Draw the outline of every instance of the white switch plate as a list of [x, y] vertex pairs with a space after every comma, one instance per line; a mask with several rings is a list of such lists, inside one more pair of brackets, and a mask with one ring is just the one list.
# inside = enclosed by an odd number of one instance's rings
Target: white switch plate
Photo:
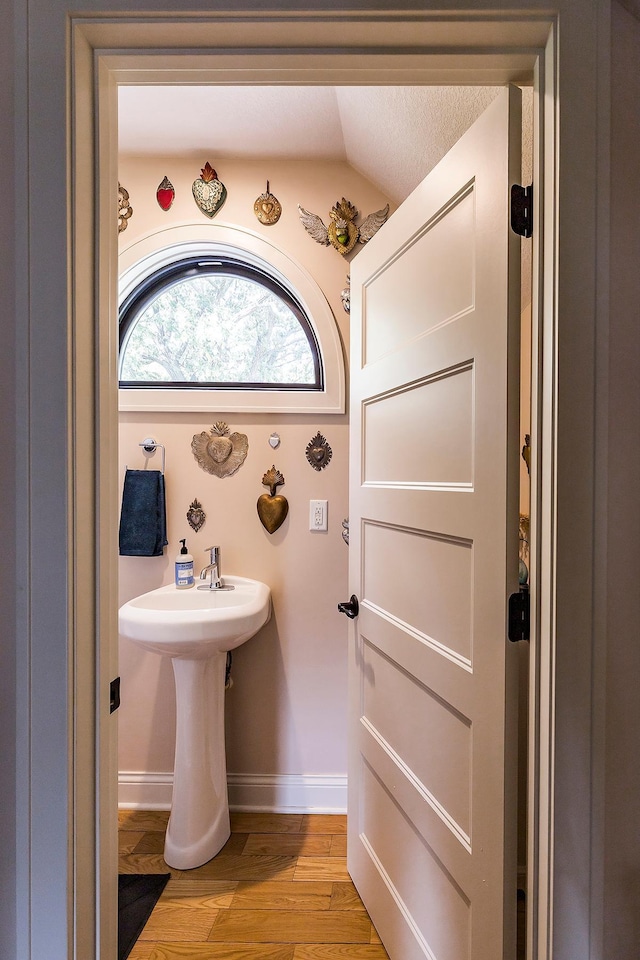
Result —
[[327, 521], [328, 505], [328, 500], [310, 500], [309, 527], [310, 531], [327, 531], [328, 527]]

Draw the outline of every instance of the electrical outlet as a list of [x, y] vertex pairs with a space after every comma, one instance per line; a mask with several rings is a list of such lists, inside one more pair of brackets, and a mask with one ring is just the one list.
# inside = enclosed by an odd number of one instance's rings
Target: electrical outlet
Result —
[[327, 521], [328, 505], [328, 500], [310, 500], [309, 527], [310, 531], [327, 531], [328, 527]]

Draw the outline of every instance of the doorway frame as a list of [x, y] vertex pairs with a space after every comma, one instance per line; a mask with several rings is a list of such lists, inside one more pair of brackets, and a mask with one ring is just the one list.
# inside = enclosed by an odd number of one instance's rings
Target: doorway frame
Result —
[[[238, 71], [239, 38], [246, 40], [248, 25], [285, 27], [282, 16], [265, 14], [241, 17], [200, 16], [198, 26], [201, 51], [203, 23], [214, 29], [203, 44], [214, 52], [187, 53], [195, 25], [182, 18], [180, 31], [166, 39], [171, 15], [150, 20], [82, 18], [70, 21], [72, 53], [70, 67], [72, 226], [71, 234], [73, 359], [72, 412], [69, 447], [73, 464], [72, 504], [74, 531], [95, 530], [95, 538], [76, 537], [72, 575], [76, 672], [73, 685], [75, 810], [74, 889], [75, 956], [95, 955], [111, 960], [113, 945], [101, 917], [115, 911], [113, 812], [117, 764], [113, 718], [108, 717], [108, 684], [116, 666], [117, 557], [113, 533], [117, 526], [117, 397], [115, 324], [95, 322], [92, 317], [116, 317], [117, 239], [111, 225], [117, 200], [116, 89], [118, 82], [178, 82], [188, 74], [191, 82], [210, 82], [214, 70], [218, 82], [267, 82], [374, 83], [397, 82], [402, 59], [404, 83], [500, 83], [521, 78], [532, 69], [536, 92], [534, 114], [537, 148], [533, 166], [536, 194], [532, 315], [534, 332], [532, 365], [540, 374], [532, 379], [532, 582], [532, 635], [529, 893], [533, 909], [528, 934], [528, 956], [540, 960], [551, 957], [553, 920], [554, 675], [556, 568], [557, 346], [558, 124], [556, 25], [554, 18], [537, 16], [470, 18], [453, 14], [445, 20], [426, 12], [415, 16], [409, 38], [396, 17], [380, 14], [352, 19], [360, 37], [365, 26], [371, 33], [357, 51], [327, 46], [310, 55], [304, 44], [320, 47], [318, 25], [331, 28], [340, 17], [334, 13], [289, 16], [286, 23], [293, 36], [279, 53], [242, 49], [243, 71]], [[75, 639], [92, 628], [98, 634], [95, 650]], [[431, 42], [416, 46], [415, 26], [432, 33]], [[387, 51], [379, 54], [379, 30], [385, 30]], [[87, 785], [89, 770], [96, 773], [97, 793]], [[95, 212], [85, 203], [86, 196], [96, 196]], [[95, 887], [79, 880], [94, 875]], [[158, 66], [158, 53], [172, 65]], [[491, 44], [485, 28], [491, 23]]]

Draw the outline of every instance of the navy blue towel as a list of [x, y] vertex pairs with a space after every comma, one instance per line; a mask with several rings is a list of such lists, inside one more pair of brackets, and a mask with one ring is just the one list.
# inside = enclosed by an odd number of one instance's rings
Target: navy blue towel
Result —
[[166, 536], [166, 513], [164, 475], [159, 471], [127, 469], [125, 474], [119, 532], [119, 554], [125, 556], [134, 556], [155, 557], [163, 555], [164, 546], [168, 543]]

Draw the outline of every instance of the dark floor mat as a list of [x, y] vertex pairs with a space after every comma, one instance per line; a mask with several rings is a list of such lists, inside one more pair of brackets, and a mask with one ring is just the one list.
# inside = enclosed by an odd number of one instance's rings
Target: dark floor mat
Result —
[[143, 929], [151, 913], [170, 877], [170, 874], [134, 875], [119, 875], [118, 880], [118, 960], [126, 960]]

